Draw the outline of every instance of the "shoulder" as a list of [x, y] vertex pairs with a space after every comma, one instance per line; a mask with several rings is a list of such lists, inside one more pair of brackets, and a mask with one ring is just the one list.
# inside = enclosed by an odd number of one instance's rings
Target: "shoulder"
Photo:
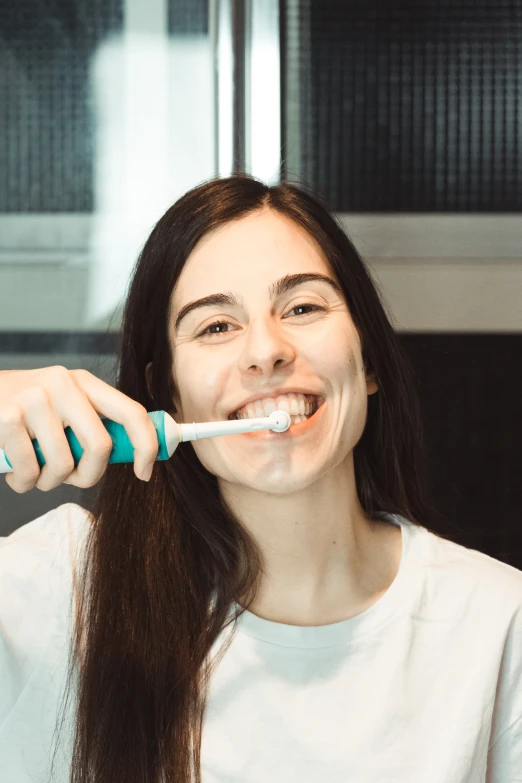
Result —
[[31, 579], [35, 580], [50, 567], [67, 570], [68, 565], [74, 565], [79, 555], [79, 548], [84, 543], [92, 523], [92, 515], [85, 509], [75, 503], [66, 503], [21, 526], [8, 536], [0, 539], [0, 580], [16, 573], [18, 578], [24, 580]]
[[8, 536], [0, 538], [0, 549], [24, 543], [24, 545], [44, 545], [52, 539], [57, 539], [67, 535], [79, 533], [92, 522], [92, 516], [89, 511], [74, 503], [65, 503], [45, 513], [39, 517], [19, 527]]
[[495, 599], [501, 598], [515, 601], [522, 601], [522, 571], [481, 551], [463, 545], [432, 532], [425, 530], [424, 563], [427, 568], [435, 570], [443, 565], [447, 578], [453, 581], [458, 580], [460, 584], [479, 591], [485, 598], [491, 591]]
[[3, 613], [9, 606], [9, 599], [14, 604], [30, 603], [33, 608], [39, 600], [53, 596], [64, 597], [64, 583], [69, 581], [76, 567], [81, 549], [91, 528], [92, 514], [75, 503], [66, 503], [17, 529], [8, 536], [0, 539], [0, 595], [2, 595], [1, 609]]
[[67, 503], [22, 526], [6, 537], [0, 539], [0, 679], [7, 687], [0, 691], [0, 720], [10, 710], [37, 667], [42, 665], [46, 671], [53, 663], [57, 653], [68, 641], [71, 617], [72, 589], [78, 557], [92, 521], [91, 514], [77, 504]]
[[481, 665], [494, 672], [494, 723], [491, 735], [491, 743], [495, 743], [512, 726], [519, 726], [522, 719], [522, 571], [482, 552], [457, 543], [419, 526], [414, 526], [412, 535], [416, 552], [415, 563], [419, 565], [419, 587], [414, 596], [413, 614], [416, 620], [438, 628], [440, 637], [446, 631], [448, 640], [453, 633], [457, 643], [465, 646], [470, 668], [481, 660]]
[[522, 571], [482, 552], [457, 543], [424, 528], [415, 526], [414, 533], [417, 550], [417, 561], [420, 568], [420, 590], [417, 596], [417, 611], [422, 615], [426, 613], [433, 618], [452, 620], [469, 629], [472, 624], [507, 644], [515, 638], [522, 651]]

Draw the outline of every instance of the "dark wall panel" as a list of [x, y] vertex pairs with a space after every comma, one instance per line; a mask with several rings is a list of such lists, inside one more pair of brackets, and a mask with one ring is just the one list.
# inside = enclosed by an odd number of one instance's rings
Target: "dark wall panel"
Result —
[[[287, 68], [297, 72], [301, 89], [300, 131], [303, 154], [301, 177], [324, 196], [332, 210], [348, 212], [517, 211], [522, 208], [522, 152], [520, 148], [522, 17], [522, 0], [412, 0], [392, 3], [387, 0], [305, 0], [300, 6], [299, 20], [291, 19], [301, 42], [299, 58], [286, 48]], [[285, 136], [288, 147], [295, 141]]]
[[522, 418], [520, 401], [522, 397], [522, 334], [401, 334], [400, 338], [415, 371], [424, 418], [430, 486], [436, 509], [441, 513], [441, 531], [447, 529], [458, 542], [485, 552], [522, 570], [522, 515], [520, 511], [519, 490], [522, 473]]

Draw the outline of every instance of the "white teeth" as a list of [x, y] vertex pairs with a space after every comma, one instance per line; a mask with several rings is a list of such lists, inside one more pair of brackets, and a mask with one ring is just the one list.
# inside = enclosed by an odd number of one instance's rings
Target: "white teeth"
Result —
[[309, 402], [303, 394], [290, 393], [289, 394], [267, 399], [262, 407], [259, 403], [251, 403], [247, 405], [235, 414], [238, 419], [250, 418], [259, 418], [268, 416], [275, 410], [281, 410], [289, 414], [297, 422], [305, 419], [315, 410], [315, 402]]
[[292, 413], [290, 406], [290, 399], [288, 396], [285, 398], [283, 397], [279, 398], [278, 410], [279, 409], [290, 414]]

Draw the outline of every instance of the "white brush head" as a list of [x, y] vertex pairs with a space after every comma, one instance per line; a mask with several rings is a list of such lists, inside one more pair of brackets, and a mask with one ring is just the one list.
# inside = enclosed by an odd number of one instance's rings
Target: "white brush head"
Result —
[[268, 419], [273, 422], [269, 428], [277, 432], [284, 432], [290, 427], [291, 423], [291, 419], [290, 415], [286, 412], [281, 410], [276, 410], [271, 413]]

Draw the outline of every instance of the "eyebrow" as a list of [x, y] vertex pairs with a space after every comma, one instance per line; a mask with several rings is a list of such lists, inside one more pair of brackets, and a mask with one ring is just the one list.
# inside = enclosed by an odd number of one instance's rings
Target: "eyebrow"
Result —
[[[331, 286], [336, 293], [341, 294], [341, 290], [337, 283], [331, 278], [325, 275], [317, 273], [298, 273], [300, 274], [287, 275], [279, 279], [269, 287], [270, 299], [274, 299], [306, 282], [313, 281], [321, 281], [326, 283]], [[181, 308], [175, 320], [175, 329], [177, 330], [180, 323], [184, 317], [197, 308], [208, 307], [219, 305], [234, 306], [242, 303], [241, 297], [238, 299], [232, 292], [226, 293], [216, 293], [188, 303]]]

